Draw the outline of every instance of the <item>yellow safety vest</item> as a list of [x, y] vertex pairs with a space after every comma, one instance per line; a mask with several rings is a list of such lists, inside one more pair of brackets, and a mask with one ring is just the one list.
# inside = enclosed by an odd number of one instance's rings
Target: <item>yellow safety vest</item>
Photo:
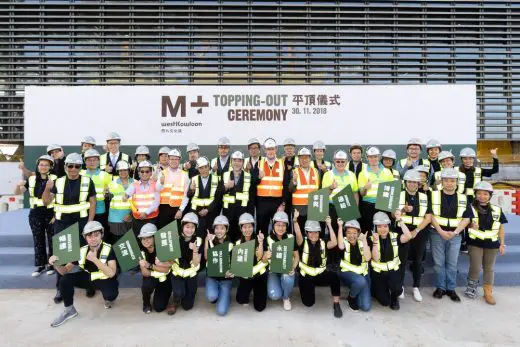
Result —
[[[198, 265], [194, 266], [193, 261], [190, 262], [190, 267], [185, 269], [180, 266], [179, 263], [179, 258], [178, 258], [173, 261], [173, 263], [171, 267], [171, 271], [173, 275], [178, 277], [187, 278], [196, 277], [197, 273], [200, 268], [200, 262]], [[196, 244], [199, 248], [202, 244], [202, 240], [200, 237], [196, 237]]]
[[[108, 165], [109, 159], [108, 161], [109, 153], [105, 153], [100, 156], [100, 170], [106, 170], [106, 166]], [[127, 154], [123, 153], [121, 153], [121, 157], [120, 161], [125, 161], [128, 163], [130, 162], [130, 158]], [[113, 170], [114, 173], [116, 169], [114, 166]]]
[[322, 188], [330, 187], [334, 180], [336, 181], [337, 185], [336, 189], [333, 190], [329, 195], [329, 202], [332, 203], [332, 198], [334, 197], [343, 189], [348, 185], [350, 185], [353, 192], [358, 192], [358, 184], [356, 176], [352, 171], [346, 170], [343, 175], [336, 175], [334, 168], [324, 173], [322, 181]]
[[199, 175], [193, 177], [195, 184], [195, 192], [191, 202], [191, 206], [194, 211], [199, 207], [207, 207], [213, 202], [220, 178], [217, 174], [211, 174], [210, 181], [210, 194], [210, 198], [199, 198], [200, 193], [199, 182]]
[[366, 276], [368, 273], [368, 263], [365, 259], [363, 252], [364, 246], [363, 248], [363, 244], [359, 239], [357, 242], [362, 259], [361, 265], [354, 265], [350, 262], [351, 250], [350, 252], [351, 246], [346, 237], [344, 237], [345, 248], [343, 260], [342, 258], [340, 262], [340, 267], [342, 272], [353, 272], [360, 275]]
[[432, 211], [435, 218], [440, 226], [447, 227], [456, 228], [459, 224], [462, 219], [462, 216], [467, 206], [467, 199], [466, 195], [459, 193], [455, 193], [457, 196], [457, 218], [445, 218], [441, 216], [441, 211], [442, 191], [434, 191], [431, 193], [432, 205]]
[[[159, 280], [159, 282], [164, 282], [167, 278], [168, 273], [169, 275], [170, 270], [170, 268], [167, 273], [165, 273], [153, 270], [150, 270], [150, 276], [155, 278]], [[142, 254], [143, 259], [146, 259], [146, 255], [144, 251], [141, 251], [141, 256]]]
[[[223, 207], [228, 208], [230, 204], [234, 204], [237, 200], [241, 201], [241, 206], [243, 207], [247, 206], [249, 199], [249, 192], [251, 184], [251, 176], [249, 172], [242, 171], [241, 175], [243, 180], [243, 185], [242, 192], [236, 192], [235, 195], [227, 193], [223, 197]], [[231, 172], [225, 172], [223, 175], [223, 181], [224, 185], [228, 183], [230, 179]]]
[[474, 196], [474, 186], [479, 182], [482, 180], [482, 169], [478, 167], [476, 167], [474, 173], [474, 178], [473, 187], [469, 188], [470, 187], [466, 188], [465, 193], [468, 196]]
[[395, 180], [400, 180], [401, 178], [400, 179], [400, 175], [399, 171], [393, 168], [391, 169], [390, 169], [392, 173]]
[[[326, 161], [324, 160], [323, 162], [327, 169], [327, 170], [331, 170], [332, 166], [332, 163], [328, 161]], [[310, 166], [314, 168], [319, 169], [319, 167], [316, 167], [313, 159], [310, 163]]]
[[[113, 196], [110, 202], [110, 209], [117, 210], [131, 210], [131, 202], [132, 201], [128, 200], [124, 203], [123, 199], [126, 190], [122, 184], [123, 183], [118, 183], [119, 177], [114, 177], [113, 181], [109, 184], [109, 192], [113, 194]], [[133, 179], [129, 177], [128, 181], [131, 186], [133, 182]]]
[[[404, 211], [401, 218], [404, 223], [410, 225], [418, 226], [424, 221], [424, 217], [426, 213], [428, 205], [428, 198], [425, 193], [417, 192], [417, 195], [419, 199], [419, 210], [417, 216], [413, 216], [407, 215]], [[406, 200], [406, 191], [402, 191], [400, 194], [399, 205], [399, 209], [403, 209], [405, 205]]]
[[380, 168], [380, 170], [377, 174], [373, 172], [368, 170], [369, 166], [367, 164], [361, 172], [358, 178], [358, 185], [361, 186], [360, 181], [364, 182], [365, 177], [367, 182], [370, 181], [372, 186], [370, 188], [363, 197], [364, 199], [369, 198], [376, 198], [379, 184], [384, 182], [393, 181], [394, 177], [392, 173], [389, 169], [385, 168]]
[[90, 177], [84, 176], [79, 176], [80, 184], [80, 189], [79, 200], [77, 204], [65, 205], [63, 204], [64, 198], [64, 189], [67, 176], [64, 176], [57, 179], [55, 184], [56, 188], [56, 193], [54, 201], [54, 206], [55, 216], [57, 220], [61, 220], [62, 214], [80, 213], [80, 218], [87, 217], [90, 206], [90, 202], [88, 201], [89, 185], [91, 180]]
[[[423, 158], [419, 159], [419, 165], [422, 165], [429, 169], [430, 169], [431, 162], [427, 159], [421, 159]], [[404, 158], [400, 160], [400, 164], [401, 168], [405, 168], [407, 162], [407, 158]]]
[[87, 170], [81, 170], [79, 175], [85, 176], [91, 178], [95, 186], [96, 194], [96, 201], [104, 201], [105, 199], [104, 190], [105, 192], [105, 187], [109, 185], [112, 180], [112, 175], [104, 171], [99, 171], [99, 173], [94, 175], [90, 174]]
[[[394, 258], [390, 261], [386, 262], [380, 262], [382, 261], [376, 262], [373, 258], [371, 262], [372, 268], [375, 272], [383, 272], [395, 270], [398, 270], [400, 265], [400, 260], [399, 258], [397, 236], [398, 237], [400, 236], [394, 232], [389, 232], [388, 236], [390, 239], [392, 245]], [[380, 244], [381, 240], [377, 244], [377, 249], [381, 258], [381, 248]]]
[[304, 276], [308, 275], [314, 277], [324, 272], [326, 269], [327, 256], [326, 251], [327, 251], [325, 241], [319, 238], [320, 245], [321, 257], [322, 262], [319, 267], [311, 267], [307, 265], [309, 260], [309, 247], [308, 242], [310, 242], [306, 236], [304, 239], [304, 245], [301, 259], [299, 263], [300, 275]]
[[[45, 206], [42, 199], [40, 198], [35, 197], [34, 188], [35, 190], [36, 182], [36, 175], [33, 175], [28, 178], [28, 192], [30, 197], [29, 202], [31, 208], [37, 207], [41, 207]], [[57, 176], [53, 174], [49, 174], [48, 178], [54, 181], [57, 179]], [[48, 205], [47, 206], [48, 209], [52, 209], [54, 207], [52, 203]]]
[[[498, 240], [498, 236], [501, 224], [500, 219], [502, 210], [499, 206], [491, 205], [491, 213], [493, 222], [491, 228], [487, 230], [481, 230], [469, 228], [468, 230], [468, 234], [471, 239], [490, 240], [494, 242]], [[479, 225], [479, 219], [477, 210], [471, 205], [473, 211], [474, 217], [472, 221]]]
[[[101, 250], [100, 254], [99, 259], [103, 264], [107, 264], [107, 259], [111, 249], [111, 245], [106, 243], [102, 241], [101, 244]], [[80, 256], [79, 265], [84, 271], [89, 272], [85, 268], [86, 258], [89, 248], [88, 244], [80, 248]], [[98, 268], [98, 271], [90, 272], [91, 281], [98, 280], [108, 279], [109, 277], [100, 270]]]
[[[261, 260], [259, 261], [258, 261], [256, 265], [253, 266], [253, 271], [252, 276], [254, 277], [257, 275], [261, 275], [265, 273], [268, 265], [268, 263], [264, 262]], [[241, 244], [241, 240], [237, 240], [236, 245], [237, 246]], [[254, 255], [256, 258], [256, 248], [255, 251], [255, 255]]]
[[[463, 172], [458, 172], [457, 187], [457, 192], [460, 193], [464, 193], [466, 180], [466, 176]], [[442, 181], [441, 177], [442, 167], [441, 170], [434, 173], [435, 181], [440, 181], [441, 183], [437, 185], [437, 189], [438, 191], [442, 190]]]

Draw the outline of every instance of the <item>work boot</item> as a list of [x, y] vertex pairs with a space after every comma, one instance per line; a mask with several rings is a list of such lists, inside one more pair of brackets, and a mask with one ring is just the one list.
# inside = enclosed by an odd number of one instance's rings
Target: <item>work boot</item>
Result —
[[54, 298], [54, 300], [53, 298], [55, 304], [59, 304], [60, 303], [63, 301], [63, 298], [60, 291], [58, 289]]
[[490, 284], [485, 284], [483, 285], [484, 295], [485, 302], [491, 305], [495, 305], [496, 303], [495, 299], [493, 298], [492, 291], [493, 286]]
[[91, 298], [95, 296], [96, 292], [95, 288], [91, 287], [87, 289], [86, 290], [86, 296], [89, 298]]
[[460, 302], [461, 300], [460, 298], [455, 291], [456, 290], [447, 290], [445, 295], [449, 297], [450, 297], [451, 300], [455, 302]]
[[65, 323], [66, 321], [75, 317], [79, 314], [78, 313], [74, 307], [75, 306], [70, 306], [65, 308], [63, 312], [51, 323], [51, 327], [57, 327]]
[[343, 314], [342, 310], [340, 306], [340, 305], [339, 301], [338, 303], [334, 303], [333, 306], [334, 317], [339, 318], [341, 318]]
[[446, 293], [445, 291], [439, 288], [436, 288], [436, 289], [433, 294], [433, 298], [434, 297], [438, 299], [442, 299], [442, 298]]
[[468, 278], [468, 284], [466, 289], [464, 293], [465, 296], [471, 299], [475, 299], [475, 298], [477, 294], [477, 289], [478, 281], [470, 280]]
[[177, 308], [177, 304], [178, 303], [174, 302], [170, 304], [169, 303], [167, 310], [167, 314], [170, 315], [174, 315], [176, 312]]

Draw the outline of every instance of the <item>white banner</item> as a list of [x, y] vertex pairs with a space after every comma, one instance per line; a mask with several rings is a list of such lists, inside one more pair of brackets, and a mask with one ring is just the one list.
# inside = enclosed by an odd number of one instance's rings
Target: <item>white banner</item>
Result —
[[270, 136], [281, 143], [287, 137], [293, 137], [297, 143], [310, 144], [320, 139], [330, 146], [355, 143], [368, 144], [404, 144], [412, 137], [420, 137], [424, 142], [432, 138], [447, 144], [476, 144], [476, 89], [474, 85], [380, 85], [344, 86], [306, 85], [220, 86], [87, 86], [27, 87], [25, 94], [25, 146], [38, 146], [56, 143], [63, 145], [78, 145], [84, 136], [94, 136], [98, 145], [104, 143], [107, 132], [116, 131], [122, 136], [124, 145], [182, 145], [192, 141], [202, 145], [214, 145], [219, 137], [227, 136], [233, 145], [244, 145], [250, 137], [255, 137], [262, 141]]

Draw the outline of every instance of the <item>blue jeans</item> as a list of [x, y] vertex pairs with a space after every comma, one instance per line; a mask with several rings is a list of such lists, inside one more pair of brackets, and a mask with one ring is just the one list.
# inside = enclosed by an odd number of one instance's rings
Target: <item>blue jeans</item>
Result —
[[289, 297], [295, 282], [295, 275], [290, 276], [286, 274], [281, 274], [268, 272], [268, 280], [267, 287], [268, 295], [271, 300], [288, 299]]
[[436, 288], [444, 290], [455, 290], [457, 282], [457, 267], [461, 241], [461, 236], [458, 235], [449, 240], [445, 240], [435, 231], [431, 231], [430, 236], [431, 247], [434, 263], [434, 270], [436, 278]]
[[339, 276], [340, 280], [349, 288], [349, 296], [357, 299], [357, 303], [361, 310], [365, 311], [369, 311], [371, 309], [372, 303], [370, 275], [365, 276], [348, 271], [346, 272], [340, 271]]
[[205, 295], [207, 299], [210, 303], [216, 303], [216, 310], [218, 315], [223, 316], [227, 314], [229, 308], [231, 295], [232, 280], [227, 280], [218, 278], [206, 277], [205, 288]]

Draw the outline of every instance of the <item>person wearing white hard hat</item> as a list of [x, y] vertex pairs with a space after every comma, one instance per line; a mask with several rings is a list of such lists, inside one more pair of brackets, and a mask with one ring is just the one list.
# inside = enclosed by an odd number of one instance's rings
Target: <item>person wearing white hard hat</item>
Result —
[[[54, 225], [54, 235], [71, 226], [77, 222], [79, 226], [79, 230], [82, 230], [88, 221], [93, 221], [95, 216], [96, 206], [96, 192], [94, 183], [90, 177], [80, 175], [80, 173], [83, 162], [81, 155], [77, 153], [70, 153], [65, 160], [66, 176], [59, 178], [55, 182], [51, 180], [47, 181], [42, 197], [43, 202], [45, 206], [53, 205], [55, 222]], [[56, 285], [57, 291], [54, 299], [55, 303], [62, 302], [62, 297], [59, 288], [60, 276], [58, 272]], [[87, 294], [92, 297], [93, 293], [91, 289]], [[85, 241], [82, 237], [80, 243]]]
[[117, 177], [117, 172], [116, 168], [119, 161], [125, 161], [132, 166], [132, 159], [130, 155], [120, 152], [121, 137], [118, 133], [110, 132], [106, 138], [106, 142], [107, 152], [102, 154], [100, 157], [100, 169], [109, 173]]
[[452, 168], [446, 168], [441, 171], [442, 191], [433, 191], [431, 194], [432, 216], [432, 224], [436, 231], [430, 233], [430, 241], [434, 263], [435, 281], [435, 290], [433, 294], [434, 297], [440, 299], [445, 295], [449, 296], [452, 301], [460, 302], [460, 298], [455, 291], [456, 286], [458, 257], [461, 243], [461, 238], [460, 234], [469, 223], [473, 215], [465, 194], [457, 193], [457, 187], [458, 171]]
[[267, 235], [270, 222], [277, 211], [284, 211], [286, 208], [286, 204], [289, 194], [288, 190], [289, 176], [289, 172], [285, 169], [283, 160], [276, 157], [277, 146], [276, 142], [273, 138], [269, 138], [264, 141], [264, 148], [265, 156], [260, 160], [258, 173], [258, 177], [253, 177], [253, 182], [258, 183], [255, 196], [257, 196], [256, 205], [257, 231], [261, 232]]
[[[434, 173], [434, 179], [435, 185], [432, 187], [437, 190], [442, 190], [442, 186], [441, 173], [443, 169], [448, 168], [454, 168], [455, 156], [451, 152], [447, 151], [442, 151], [438, 156], [438, 160], [441, 167], [441, 170]], [[459, 171], [457, 183], [458, 189], [457, 187], [457, 192], [464, 193], [464, 188], [466, 179], [466, 175]]]
[[315, 287], [318, 285], [325, 285], [330, 287], [333, 305], [333, 315], [337, 318], [341, 318], [343, 314], [340, 305], [340, 283], [337, 272], [332, 270], [327, 270], [327, 250], [337, 247], [337, 240], [331, 224], [331, 219], [327, 216], [326, 224], [329, 231], [330, 239], [326, 241], [320, 238], [321, 228], [319, 221], [307, 220], [305, 223], [305, 237], [302, 232], [296, 220], [298, 213], [296, 209], [294, 216], [294, 231], [299, 253], [300, 260], [298, 265], [299, 269], [299, 286], [301, 299], [303, 304], [308, 307], [314, 306], [315, 302]]
[[407, 170], [415, 168], [419, 165], [424, 165], [430, 169], [430, 163], [428, 159], [424, 159], [420, 157], [422, 149], [422, 141], [418, 138], [411, 138], [408, 142], [406, 147], [407, 153], [407, 157], [402, 159], [398, 161], [397, 169], [398, 169], [402, 178]]
[[350, 146], [349, 151], [351, 158], [347, 165], [347, 170], [349, 170], [356, 174], [356, 178], [359, 176], [360, 172], [364, 170], [366, 168], [367, 164], [362, 162], [363, 148], [360, 144], [356, 143], [355, 143]]
[[119, 286], [117, 278], [117, 267], [115, 254], [110, 244], [106, 243], [102, 241], [104, 230], [101, 224], [96, 221], [89, 221], [83, 229], [82, 234], [87, 244], [80, 249], [80, 258], [78, 262], [70, 262], [63, 265], [60, 263], [58, 257], [54, 255], [50, 257], [49, 262], [62, 277], [59, 286], [60, 291], [63, 296], [63, 300], [65, 309], [51, 324], [52, 327], [57, 327], [78, 315], [74, 305], [74, 288], [95, 288], [101, 291], [104, 301], [104, 305], [106, 309], [110, 309], [119, 293]]
[[426, 193], [429, 197], [432, 190], [430, 187], [429, 177], [430, 173], [430, 169], [427, 167], [423, 165], [419, 165], [414, 169], [420, 173], [421, 179], [419, 186], [419, 192], [424, 193]]
[[380, 162], [381, 153], [377, 147], [369, 147], [366, 152], [368, 164], [360, 173], [358, 177], [358, 183], [360, 194], [362, 197], [362, 201], [360, 202], [361, 226], [363, 230], [373, 230], [373, 216], [376, 211], [375, 206], [378, 189], [380, 183], [388, 182], [394, 180], [394, 177], [391, 171], [383, 166]]
[[160, 201], [158, 223], [158, 228], [160, 229], [177, 219], [178, 228], [180, 228], [180, 222], [183, 212], [188, 204], [189, 200], [187, 196], [187, 192], [190, 184], [188, 173], [180, 168], [181, 160], [181, 152], [177, 149], [173, 149], [168, 152], [168, 165], [162, 170], [158, 176], [158, 189], [160, 189]]
[[172, 277], [173, 297], [173, 301], [168, 307], [168, 315], [172, 315], [176, 313], [178, 306], [182, 306], [183, 310], [190, 310], [193, 308], [197, 291], [197, 275], [200, 267], [203, 249], [202, 238], [196, 236], [196, 232], [199, 220], [195, 213], [190, 212], [185, 214], [181, 221], [181, 234], [179, 239], [181, 252], [180, 258], [174, 260], [171, 267]]
[[65, 170], [65, 155], [62, 146], [55, 144], [51, 144], [47, 146], [47, 154], [53, 158], [54, 160], [54, 164], [50, 173], [55, 175], [59, 178], [64, 176], [66, 175]]
[[383, 166], [391, 171], [393, 175], [395, 180], [400, 180], [401, 178], [399, 171], [395, 169], [396, 155], [395, 151], [394, 151], [390, 149], [383, 151], [381, 158], [382, 157], [381, 163], [382, 161]]
[[17, 195], [22, 194], [27, 190], [29, 194], [29, 204], [30, 210], [28, 218], [30, 228], [33, 236], [34, 256], [34, 266], [36, 267], [31, 276], [36, 277], [45, 272], [49, 275], [55, 274], [53, 270], [47, 263], [49, 255], [52, 255], [52, 242], [54, 209], [52, 204], [45, 206], [42, 199], [43, 193], [48, 180], [56, 181], [57, 177], [50, 173], [52, 169], [54, 162], [53, 158], [48, 155], [42, 155], [37, 159], [35, 174], [28, 177], [17, 185], [14, 194]]
[[[142, 276], [142, 284], [141, 288], [143, 303], [143, 312], [147, 314], [151, 313], [152, 309], [157, 312], [163, 312], [167, 307], [172, 291], [172, 284], [170, 271], [171, 263], [165, 262], [161, 262], [157, 257], [157, 253], [155, 247], [154, 236], [157, 231], [157, 227], [153, 224], [149, 223], [142, 226], [138, 237], [141, 244], [141, 254], [142, 258], [139, 261], [139, 265]], [[151, 298], [153, 293], [153, 306]]]
[[294, 239], [293, 252], [291, 271], [286, 274], [275, 273], [270, 271], [268, 273], [267, 293], [269, 298], [277, 301], [282, 299], [284, 310], [288, 311], [292, 309], [290, 298], [290, 295], [295, 282], [295, 271], [299, 262], [299, 257], [298, 246], [293, 235], [288, 233], [289, 218], [287, 214], [281, 210], [275, 213], [272, 221], [273, 225], [272, 231], [267, 238], [268, 249], [264, 253], [264, 260], [270, 261], [273, 255], [273, 243], [289, 238]]
[[211, 160], [211, 165], [212, 173], [222, 177], [223, 173], [227, 172], [232, 170], [230, 156], [230, 142], [228, 138], [224, 137], [217, 140], [217, 147], [218, 157]]
[[235, 243], [236, 246], [254, 240], [255, 244], [255, 254], [253, 262], [253, 266], [252, 277], [248, 278], [244, 278], [240, 277], [236, 295], [236, 301], [242, 305], [248, 305], [250, 301], [250, 295], [253, 291], [253, 304], [254, 308], [258, 313], [265, 309], [267, 301], [267, 260], [263, 259], [264, 252], [267, 248], [267, 244], [263, 233], [260, 233], [255, 237], [254, 229], [255, 221], [254, 217], [248, 213], [244, 213], [239, 218], [238, 224], [240, 228], [241, 234], [240, 238]]
[[228, 218], [230, 224], [229, 231], [229, 236], [232, 242], [236, 242], [240, 238], [239, 217], [244, 213], [254, 214], [254, 202], [251, 198], [256, 188], [252, 181], [251, 174], [243, 170], [244, 157], [243, 153], [239, 151], [235, 151], [231, 156], [231, 165], [232, 171], [228, 171], [224, 172], [222, 178], [224, 189], [224, 194], [222, 200], [223, 209], [222, 214]]
[[158, 161], [156, 165], [155, 166], [155, 170], [157, 171], [161, 171], [165, 169], [165, 168], [169, 166], [169, 154], [171, 150], [168, 146], [164, 146], [159, 149], [158, 154]]
[[96, 141], [94, 137], [90, 136], [85, 136], [81, 141], [81, 155], [83, 160], [83, 164], [82, 169], [84, 169], [86, 168], [86, 164], [85, 160], [84, 155], [85, 152], [90, 149], [94, 149], [96, 145]]
[[[349, 306], [352, 310], [357, 311], [360, 309], [365, 312], [370, 310], [372, 306], [371, 286], [369, 272], [369, 262], [371, 259], [371, 250], [367, 240], [367, 233], [361, 232], [361, 228], [358, 220], [350, 220], [345, 223], [340, 219], [338, 219], [338, 248], [344, 252], [340, 262], [340, 267], [339, 278], [349, 289], [349, 293], [347, 299]], [[343, 235], [343, 226], [345, 232]]]
[[502, 257], [506, 251], [504, 225], [508, 222], [501, 208], [490, 203], [493, 192], [493, 187], [489, 182], [481, 181], [474, 185], [475, 195], [475, 199], [471, 206], [474, 216], [471, 221], [468, 231], [468, 237], [467, 241], [469, 250], [470, 263], [468, 275], [468, 285], [464, 295], [469, 298], [474, 299], [477, 295], [477, 287], [479, 282], [480, 272], [483, 268], [483, 282], [484, 298], [486, 302], [491, 305], [495, 305], [496, 301], [493, 296], [494, 274], [494, 266], [498, 252]]
[[190, 179], [195, 176], [198, 175], [198, 171], [196, 167], [196, 162], [200, 156], [199, 147], [197, 144], [193, 143], [188, 143], [186, 150], [188, 157], [188, 161], [187, 161], [182, 165], [182, 169], [188, 172], [189, 177]]
[[136, 160], [132, 163], [132, 167], [133, 177], [135, 180], [139, 180], [140, 176], [139, 175], [139, 164], [144, 161], [149, 161], [151, 157], [149, 148], [147, 146], [143, 145], [139, 145], [136, 149], [134, 159]]
[[[216, 304], [216, 311], [219, 316], [223, 316], [226, 315], [229, 309], [231, 294], [233, 274], [229, 271], [227, 271], [224, 277], [212, 277], [206, 274], [205, 295], [208, 302]], [[229, 222], [225, 216], [220, 215], [215, 218], [212, 228], [214, 232], [206, 234], [204, 251], [205, 259], [208, 259], [208, 252], [210, 252], [213, 247], [227, 243], [228, 245], [229, 257], [231, 257], [231, 253], [234, 245], [230, 240], [228, 236]]]
[[398, 233], [390, 227], [391, 221], [387, 214], [381, 211], [374, 214], [373, 221], [376, 230], [372, 233], [371, 240], [372, 244], [371, 277], [371, 286], [372, 294], [382, 306], [389, 307], [393, 310], [400, 310], [399, 298], [403, 290], [401, 276], [399, 270], [400, 266], [399, 249], [402, 245], [407, 243], [412, 237], [408, 228], [401, 218], [401, 212], [399, 209], [394, 212], [397, 229], [400, 228], [402, 232]]
[[244, 170], [249, 173], [258, 175], [258, 166], [261, 158], [261, 146], [260, 141], [256, 138], [252, 138], [247, 141], [247, 146], [249, 154], [249, 157], [245, 158], [244, 165]]
[[130, 165], [127, 161], [119, 160], [116, 165], [112, 182], [108, 186], [110, 198], [109, 211], [108, 218], [110, 238], [108, 240], [109, 243], [114, 244], [131, 228], [132, 214], [130, 201], [123, 201], [123, 197], [127, 189], [133, 184], [134, 180], [130, 175]]
[[497, 152], [497, 148], [490, 150], [493, 159], [493, 163], [492, 168], [486, 168], [476, 167], [475, 163], [476, 159], [476, 155], [475, 151], [471, 148], [463, 148], [460, 152], [461, 164], [458, 169], [462, 173], [466, 174], [465, 189], [464, 193], [468, 196], [468, 200], [472, 202], [474, 198], [474, 186], [479, 182], [481, 182], [483, 177], [490, 177], [494, 174], [499, 172], [499, 162]]
[[295, 140], [291, 138], [286, 138], [283, 143], [283, 147], [284, 153], [282, 157], [283, 163], [284, 161], [285, 170], [288, 170], [289, 172], [294, 168], [299, 166], [299, 161], [297, 156], [296, 155], [296, 142]]
[[430, 175], [428, 176], [432, 176], [437, 172], [441, 170], [441, 166], [439, 162], [438, 157], [440, 153], [442, 150], [442, 146], [440, 142], [434, 139], [430, 139], [426, 144], [426, 149], [428, 156], [428, 160], [430, 164]]
[[315, 168], [319, 171], [320, 177], [320, 181], [325, 173], [326, 172], [332, 169], [332, 163], [324, 159], [325, 155], [326, 145], [321, 141], [316, 141], [313, 145], [314, 160], [311, 161], [311, 167]]
[[197, 167], [199, 174], [191, 179], [190, 187], [187, 193], [188, 198], [191, 198], [191, 210], [197, 214], [199, 221], [197, 232], [198, 237], [204, 238], [207, 231], [211, 226], [215, 217], [219, 214], [222, 206], [222, 197], [224, 192], [224, 188], [221, 178], [215, 173], [210, 173], [210, 168], [208, 159], [205, 157], [200, 157], [197, 161]]
[[[412, 262], [413, 286], [413, 296], [415, 301], [422, 302], [422, 296], [420, 292], [420, 286], [422, 271], [422, 261], [429, 230], [429, 226], [431, 221], [431, 204], [427, 194], [419, 192], [419, 186], [421, 182], [421, 175], [416, 169], [406, 171], [403, 179], [404, 189], [400, 194], [399, 203], [399, 208], [401, 211], [401, 219], [408, 228], [412, 236], [412, 240], [399, 248], [401, 281], [404, 282], [407, 260], [411, 258]], [[404, 298], [404, 290], [402, 296]]]

